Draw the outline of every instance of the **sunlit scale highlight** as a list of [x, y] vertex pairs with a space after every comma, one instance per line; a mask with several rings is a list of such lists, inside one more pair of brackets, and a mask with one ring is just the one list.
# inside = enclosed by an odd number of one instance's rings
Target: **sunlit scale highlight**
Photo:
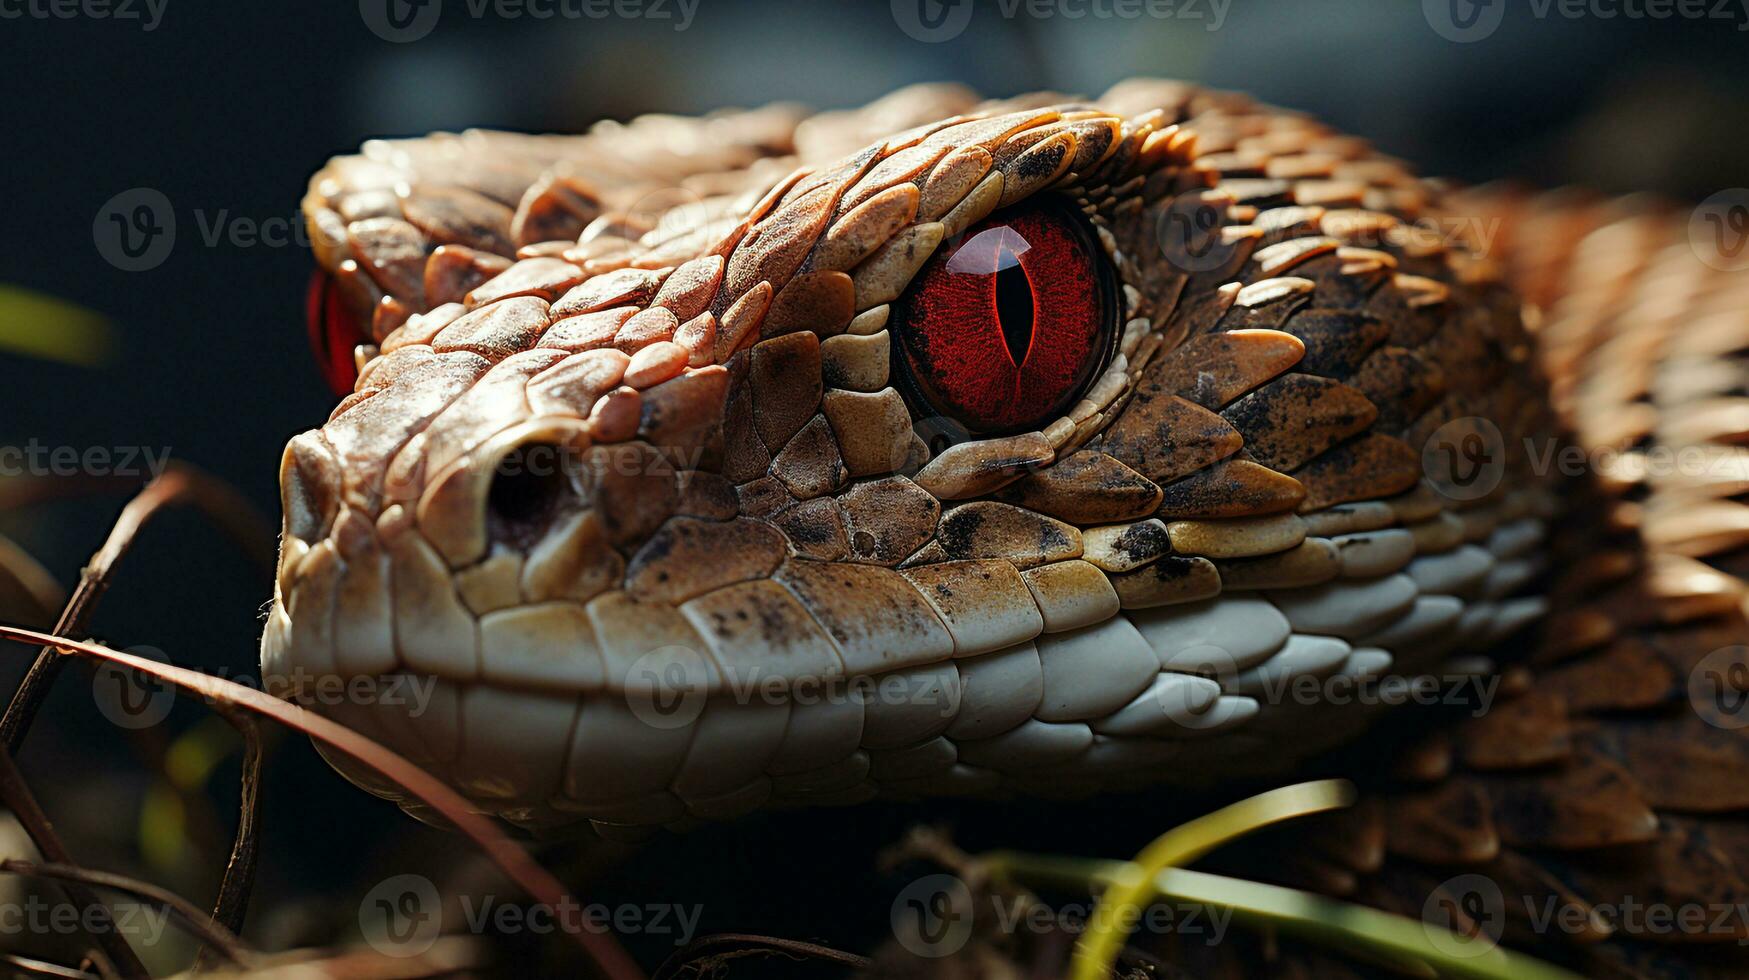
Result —
[[1112, 335], [1108, 277], [1102, 274], [1105, 264], [1077, 217], [1049, 201], [1028, 204], [995, 214], [934, 255], [913, 283], [899, 310], [902, 361], [918, 395], [935, 411], [978, 433], [1010, 432], [1035, 427], [1059, 414], [1077, 398], [1101, 364]]

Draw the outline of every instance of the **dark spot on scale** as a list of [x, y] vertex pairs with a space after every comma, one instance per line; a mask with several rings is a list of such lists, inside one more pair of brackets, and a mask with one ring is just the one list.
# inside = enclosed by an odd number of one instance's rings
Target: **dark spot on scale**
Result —
[[1157, 524], [1142, 522], [1133, 525], [1122, 534], [1115, 543], [1117, 548], [1126, 554], [1135, 557], [1146, 557], [1151, 555], [1164, 553], [1168, 549], [1166, 532]]
[[1027, 154], [1017, 161], [1011, 172], [1016, 176], [1025, 179], [1032, 179], [1045, 177], [1055, 172], [1068, 148], [1059, 142], [1042, 153]]
[[1039, 528], [1039, 534], [1038, 538], [1040, 550], [1048, 552], [1068, 545], [1068, 540], [1063, 531], [1054, 525], [1040, 523]]
[[970, 551], [973, 538], [983, 522], [983, 516], [979, 512], [962, 510], [943, 521], [939, 527], [937, 537], [942, 547], [950, 554], [964, 554]]
[[790, 638], [788, 621], [776, 608], [762, 603], [760, 611], [760, 624], [761, 634], [766, 642], [774, 646], [784, 645]]
[[1187, 561], [1182, 562], [1166, 559], [1148, 566], [1153, 572], [1157, 580], [1164, 582], [1176, 580], [1185, 577], [1192, 571], [1193, 565]]

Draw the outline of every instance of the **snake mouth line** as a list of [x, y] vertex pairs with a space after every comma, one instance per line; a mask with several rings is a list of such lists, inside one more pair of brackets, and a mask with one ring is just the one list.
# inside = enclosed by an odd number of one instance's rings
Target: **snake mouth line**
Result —
[[[452, 578], [431, 549], [391, 519], [371, 555], [384, 555], [378, 602], [343, 591], [350, 573], [333, 536], [309, 550], [290, 590], [272, 612], [262, 651], [267, 671], [309, 698], [318, 683], [349, 695], [314, 699], [314, 705], [452, 780], [484, 808], [536, 828], [588, 818], [605, 828], [727, 818], [767, 804], [850, 804], [881, 795], [1072, 795], [1168, 779], [1194, 784], [1266, 772], [1330, 747], [1364, 726], [1379, 704], [1332, 705], [1342, 682], [1399, 684], [1406, 693], [1487, 672], [1487, 662], [1447, 656], [1510, 633], [1541, 613], [1542, 600], [1510, 598], [1539, 568], [1531, 553], [1543, 534], [1537, 494], [1518, 494], [1486, 536], [1442, 553], [1416, 556], [1400, 526], [1330, 535], [1357, 575], [1318, 588], [1232, 592], [1201, 602], [1142, 610], [1081, 606], [1080, 618], [1018, 623], [950, 617], [924, 600], [937, 580], [911, 580], [913, 599], [942, 634], [933, 648], [912, 628], [861, 637], [888, 661], [861, 664], [829, 619], [808, 614], [809, 582], [781, 571], [669, 607], [614, 588], [585, 601], [526, 601], [519, 588], [527, 558], [508, 547]], [[395, 789], [334, 759], [356, 783], [392, 799]], [[1325, 519], [1354, 521], [1366, 509], [1354, 506]], [[560, 530], [524, 545], [538, 554]], [[358, 618], [367, 612], [385, 619], [366, 630]], [[968, 608], [995, 608], [984, 595]]]

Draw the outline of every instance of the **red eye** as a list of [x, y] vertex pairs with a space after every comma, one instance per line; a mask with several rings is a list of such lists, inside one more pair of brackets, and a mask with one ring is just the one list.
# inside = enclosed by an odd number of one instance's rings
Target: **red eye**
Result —
[[357, 375], [354, 347], [365, 340], [331, 276], [318, 269], [312, 276], [306, 296], [306, 323], [310, 344], [324, 378], [335, 393], [343, 396], [352, 392]]
[[997, 213], [938, 250], [921, 271], [897, 311], [899, 344], [903, 365], [917, 395], [933, 410], [978, 433], [1018, 432], [1046, 424], [1073, 404], [1109, 354], [1115, 337], [1116, 292], [1113, 273], [1078, 214], [1053, 201], [1032, 201]]

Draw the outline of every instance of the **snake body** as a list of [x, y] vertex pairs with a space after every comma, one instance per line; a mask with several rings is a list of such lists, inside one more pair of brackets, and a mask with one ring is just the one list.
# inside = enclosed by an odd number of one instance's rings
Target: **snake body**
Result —
[[[1047, 95], [986, 104], [952, 88], [908, 89], [862, 110], [808, 117], [785, 107], [691, 119], [649, 117], [564, 138], [479, 132], [371, 144], [316, 175], [304, 203], [319, 261], [367, 330], [356, 387], [321, 428], [292, 439], [281, 466], [285, 521], [278, 581], [261, 653], [269, 679], [434, 677], [430, 704], [349, 703], [328, 710], [447, 779], [485, 810], [535, 829], [589, 820], [603, 832], [731, 817], [767, 805], [856, 803], [880, 795], [1074, 795], [1157, 783], [1200, 784], [1278, 772], [1367, 729], [1382, 707], [1332, 695], [1365, 680], [1410, 692], [1493, 671], [1487, 650], [1544, 612], [1530, 586], [1556, 499], [1523, 450], [1556, 426], [1517, 300], [1495, 262], [1440, 229], [1451, 205], [1399, 163], [1306, 117], [1178, 83], [1136, 80], [1085, 103]], [[988, 214], [1047, 194], [1080, 211], [1122, 284], [1120, 331], [1094, 379], [1065, 414], [1029, 432], [980, 438], [907, 399], [893, 376], [892, 309], [930, 255]], [[1439, 451], [1485, 438], [1495, 447], [1487, 487], [1452, 495]], [[394, 788], [335, 759], [357, 783], [394, 799]]]

